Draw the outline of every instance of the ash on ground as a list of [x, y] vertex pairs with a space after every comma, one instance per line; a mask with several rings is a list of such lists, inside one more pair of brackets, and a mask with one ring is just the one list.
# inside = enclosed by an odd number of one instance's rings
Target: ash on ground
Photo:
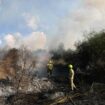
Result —
[[94, 83], [91, 85], [86, 85], [79, 87], [78, 85], [78, 90], [71, 91], [70, 86], [65, 82], [56, 82], [56, 81], [53, 77], [51, 78], [39, 78], [35, 77], [31, 82], [29, 78], [24, 77], [24, 78], [21, 82], [19, 87], [18, 94], [16, 89], [13, 85], [7, 84], [9, 85], [1, 84], [0, 87], [0, 105], [105, 105], [105, 84], [98, 83]]

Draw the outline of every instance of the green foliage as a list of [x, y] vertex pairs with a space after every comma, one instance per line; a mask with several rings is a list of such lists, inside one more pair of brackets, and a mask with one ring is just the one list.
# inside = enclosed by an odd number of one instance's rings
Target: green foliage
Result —
[[103, 81], [104, 78], [105, 80], [104, 76], [105, 78], [104, 74], [105, 76], [105, 32], [101, 32], [97, 33], [91, 33], [81, 44], [80, 42], [78, 46], [77, 47], [77, 51], [79, 56], [78, 57], [79, 61], [80, 60], [82, 68], [84, 69], [84, 73], [85, 71], [87, 66], [89, 66], [91, 68], [91, 72], [92, 78], [94, 78], [96, 80]]
[[105, 55], [104, 57], [105, 53], [105, 32], [101, 32], [99, 33], [94, 33], [87, 38], [87, 40], [86, 40], [77, 46], [77, 50], [80, 55], [81, 59], [82, 57], [83, 62], [85, 62], [87, 64], [91, 63], [96, 64], [98, 64], [99, 60], [101, 62], [105, 62]]
[[[76, 45], [76, 50], [74, 51], [70, 50], [72, 49], [64, 50], [62, 46], [60, 46], [57, 50], [53, 51], [53, 56], [54, 54], [53, 58], [57, 60], [59, 59], [63, 59], [66, 63], [67, 64], [72, 63], [74, 65], [75, 69], [79, 67], [85, 74], [90, 74], [90, 76], [91, 80], [96, 81], [96, 80], [101, 81], [105, 80], [105, 75], [104, 77], [105, 73], [105, 32], [102, 32], [96, 33], [95, 32], [90, 34], [86, 37], [85, 36], [85, 40], [82, 40], [84, 41], [78, 43], [78, 45]], [[87, 71], [87, 67], [88, 69], [90, 71]]]

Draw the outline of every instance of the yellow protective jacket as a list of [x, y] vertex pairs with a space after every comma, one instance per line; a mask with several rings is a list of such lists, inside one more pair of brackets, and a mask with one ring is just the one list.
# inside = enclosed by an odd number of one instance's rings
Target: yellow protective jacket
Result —
[[74, 71], [71, 67], [69, 70], [70, 79], [74, 79]]
[[69, 64], [68, 68], [69, 66], [69, 73], [70, 79], [74, 79], [74, 74], [73, 65], [71, 64]]
[[53, 70], [53, 64], [52, 63], [48, 63], [47, 66], [49, 70]]

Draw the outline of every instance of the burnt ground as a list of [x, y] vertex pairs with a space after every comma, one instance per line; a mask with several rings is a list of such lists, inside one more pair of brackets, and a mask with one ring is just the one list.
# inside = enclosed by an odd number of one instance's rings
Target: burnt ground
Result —
[[62, 81], [64, 80], [60, 78], [56, 80], [55, 78], [51, 78], [55, 84], [56, 86], [56, 88], [51, 89], [53, 90], [38, 92], [40, 93], [20, 93], [12, 95], [5, 97], [7, 96], [3, 97], [0, 97], [0, 105], [105, 105], [105, 84], [99, 83], [94, 83], [90, 85], [84, 84], [85, 83], [78, 84], [77, 88], [79, 89], [77, 90], [71, 91], [69, 85], [68, 86], [67, 81]]

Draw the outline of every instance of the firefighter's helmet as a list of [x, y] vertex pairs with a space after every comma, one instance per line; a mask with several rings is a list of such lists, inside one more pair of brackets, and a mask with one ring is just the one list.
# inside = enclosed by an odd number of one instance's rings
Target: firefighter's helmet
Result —
[[53, 63], [52, 59], [51, 61], [50, 59], [49, 63]]
[[69, 64], [69, 68], [71, 68], [72, 70], [73, 66], [72, 64], [71, 64]]

